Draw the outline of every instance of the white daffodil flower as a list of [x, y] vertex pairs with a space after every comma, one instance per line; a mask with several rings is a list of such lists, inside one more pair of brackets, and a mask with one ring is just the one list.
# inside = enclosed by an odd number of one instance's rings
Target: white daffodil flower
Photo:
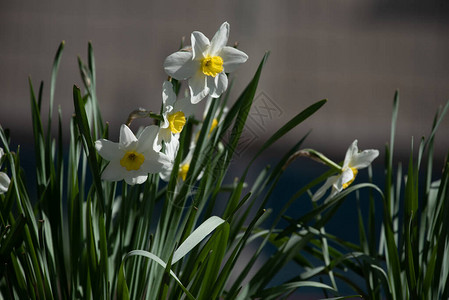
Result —
[[153, 147], [158, 131], [158, 127], [154, 125], [146, 126], [137, 139], [133, 132], [125, 125], [121, 125], [119, 143], [115, 143], [105, 139], [97, 140], [95, 146], [100, 156], [109, 161], [110, 161], [102, 174], [102, 179], [109, 181], [118, 181], [122, 180], [131, 185], [144, 183], [147, 179], [149, 173], [158, 173], [169, 167], [170, 161], [166, 154], [155, 151]]
[[341, 173], [337, 175], [329, 177], [326, 181], [323, 186], [318, 189], [312, 198], [313, 201], [317, 201], [324, 195], [328, 188], [332, 187], [331, 193], [326, 200], [327, 201], [341, 191], [346, 188], [354, 181], [359, 169], [365, 168], [369, 166], [375, 158], [379, 155], [379, 151], [374, 149], [366, 150], [359, 152], [357, 145], [357, 140], [355, 140], [350, 146], [347, 151], [345, 157], [343, 165], [341, 169]]
[[[169, 182], [172, 171], [173, 166], [179, 147], [179, 140], [173, 138], [171, 144], [166, 144], [165, 151], [166, 154], [169, 158], [171, 163], [169, 167], [164, 169], [160, 174], [161, 179], [167, 182]], [[178, 170], [178, 183], [185, 181], [190, 165], [195, 147], [195, 143], [192, 143], [189, 150], [188, 154], [180, 164]], [[202, 176], [202, 171], [198, 176], [197, 180], [200, 180]]]
[[[0, 172], [0, 194], [7, 192], [10, 184], [10, 179], [6, 173], [2, 172]], [[0, 162], [4, 154], [4, 152], [2, 148], [0, 148]]]
[[162, 147], [162, 140], [166, 143], [170, 143], [173, 137], [178, 138], [189, 116], [193, 114], [193, 107], [188, 98], [178, 99], [177, 101], [175, 92], [174, 92], [172, 83], [166, 80], [163, 84], [163, 90], [162, 94], [163, 106], [162, 112], [163, 122], [161, 122], [157, 137], [155, 141], [154, 149], [159, 152]]
[[167, 57], [164, 63], [164, 69], [168, 75], [178, 80], [188, 80], [189, 87], [191, 95], [191, 101], [194, 105], [199, 102], [208, 95], [217, 98], [227, 89], [228, 83], [227, 73], [233, 72], [237, 66], [245, 62], [249, 58], [244, 52], [232, 47], [226, 46], [229, 35], [229, 24], [224, 22], [214, 36], [211, 41], [201, 32], [195, 31], [191, 34], [191, 49], [178, 51]]

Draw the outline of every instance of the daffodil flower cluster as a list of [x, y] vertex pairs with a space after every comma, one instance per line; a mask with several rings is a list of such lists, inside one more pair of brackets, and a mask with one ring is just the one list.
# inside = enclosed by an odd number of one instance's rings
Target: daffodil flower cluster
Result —
[[355, 179], [358, 173], [358, 170], [368, 167], [374, 160], [379, 155], [379, 151], [374, 149], [366, 150], [359, 152], [357, 145], [357, 140], [354, 140], [348, 149], [346, 153], [343, 165], [340, 170], [339, 174], [329, 177], [326, 181], [315, 193], [312, 198], [313, 201], [317, 201], [322, 198], [328, 189], [332, 188], [330, 193], [328, 197], [325, 201], [326, 202], [340, 192], [348, 187]]
[[[248, 57], [245, 53], [233, 47], [226, 46], [229, 35], [229, 24], [224, 22], [214, 36], [211, 41], [201, 32], [195, 31], [191, 34], [191, 46], [169, 55], [164, 62], [164, 69], [171, 78], [178, 80], [188, 80], [189, 96], [178, 100], [171, 81], [165, 81], [163, 85], [161, 114], [158, 118], [161, 124], [145, 127], [137, 138], [126, 124], [121, 126], [119, 143], [115, 143], [105, 139], [96, 140], [95, 146], [100, 156], [109, 161], [109, 163], [102, 173], [102, 180], [115, 181], [124, 180], [129, 184], [140, 184], [146, 181], [149, 174], [159, 173], [162, 179], [168, 181], [173, 168], [173, 164], [179, 148], [179, 137], [189, 117], [193, 115], [197, 103], [207, 98], [206, 112], [212, 100], [219, 97], [227, 89], [228, 83], [227, 73], [233, 72], [238, 66], [246, 61]], [[188, 154], [179, 166], [179, 179], [185, 180], [195, 146], [196, 137], [194, 138]], [[215, 129], [219, 121], [214, 117], [210, 132]]]
[[[0, 194], [7, 192], [10, 184], [10, 179], [6, 173], [2, 172], [0, 172]], [[0, 148], [0, 162], [1, 162], [3, 155], [4, 157], [4, 152], [2, 148]], [[1, 168], [1, 164], [0, 166]]]

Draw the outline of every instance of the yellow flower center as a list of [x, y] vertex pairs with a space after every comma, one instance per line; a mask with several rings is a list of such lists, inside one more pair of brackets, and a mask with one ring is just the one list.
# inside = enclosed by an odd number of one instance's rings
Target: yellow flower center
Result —
[[120, 165], [125, 168], [128, 171], [134, 170], [138, 170], [144, 162], [145, 158], [143, 154], [133, 151], [129, 151], [127, 152], [126, 152], [122, 159], [120, 161]]
[[342, 187], [344, 188], [342, 189], [345, 189], [354, 181], [356, 176], [357, 176], [358, 170], [355, 168], [350, 168], [353, 173], [353, 178], [351, 180], [346, 183], [344, 183]]
[[212, 56], [208, 56], [204, 58], [203, 58], [201, 62], [201, 67], [203, 74], [214, 77], [223, 71], [223, 60], [220, 56], [216, 56], [210, 57]]
[[218, 120], [215, 118], [214, 118], [211, 125], [210, 131], [209, 132], [209, 136], [217, 126], [218, 124]]
[[179, 167], [179, 171], [178, 173], [179, 177], [181, 177], [183, 181], [185, 181], [190, 165], [188, 164], [184, 164]]
[[174, 113], [167, 116], [168, 121], [169, 123], [169, 127], [172, 133], [176, 134], [181, 132], [186, 122], [185, 114], [181, 111]]

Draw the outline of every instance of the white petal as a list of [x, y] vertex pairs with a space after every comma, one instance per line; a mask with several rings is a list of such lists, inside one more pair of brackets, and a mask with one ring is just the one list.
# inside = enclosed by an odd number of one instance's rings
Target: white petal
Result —
[[248, 58], [248, 56], [243, 52], [235, 48], [226, 46], [221, 51], [219, 55], [223, 60], [223, 64], [224, 70], [227, 73], [233, 72], [239, 65], [246, 62]]
[[337, 180], [337, 176], [330, 176], [332, 177], [328, 177], [328, 178], [324, 184], [318, 189], [312, 197], [312, 201], [318, 201], [335, 182]]
[[148, 176], [149, 175], [135, 175], [131, 173], [130, 171], [128, 175], [127, 173], [124, 179], [126, 183], [130, 185], [141, 184], [145, 182], [147, 180]]
[[3, 157], [4, 153], [3, 149], [0, 147], [0, 159]]
[[101, 179], [108, 181], [119, 181], [125, 178], [125, 174], [127, 172], [125, 168], [121, 166], [118, 160], [114, 161], [111, 161], [104, 170], [101, 176]]
[[173, 169], [163, 169], [159, 174], [160, 177], [163, 181], [168, 182], [170, 178], [172, 170]]
[[[168, 169], [173, 167], [173, 162], [169, 156], [163, 153], [158, 153], [158, 162], [162, 165], [162, 169]], [[171, 139], [174, 140], [176, 139]]]
[[160, 128], [156, 139], [153, 145], [153, 147], [154, 151], [158, 152], [161, 150], [162, 146], [162, 141], [164, 141], [166, 143], [170, 143], [172, 136], [171, 130], [168, 128]]
[[345, 170], [344, 170], [341, 175], [340, 175], [338, 180], [334, 186], [338, 191], [341, 191], [343, 189], [343, 185], [349, 182], [354, 179], [354, 175], [353, 171], [349, 168]]
[[134, 142], [137, 142], [137, 139], [133, 133], [126, 124], [122, 124], [120, 132], [119, 143], [121, 145], [126, 146], [124, 147], [128, 146]]
[[176, 95], [173, 89], [173, 87], [172, 83], [168, 81], [164, 81], [163, 86], [162, 96], [163, 102], [163, 106], [165, 107], [168, 105], [173, 106], [176, 100]]
[[214, 56], [218, 54], [224, 46], [226, 46], [228, 40], [229, 34], [229, 24], [226, 22], [224, 22], [216, 33], [212, 39], [210, 44], [209, 55]]
[[163, 141], [162, 136], [161, 138], [159, 134], [158, 136], [155, 140], [153, 144], [153, 150], [157, 152], [161, 151], [162, 147], [162, 139]]
[[193, 115], [197, 107], [191, 103], [190, 98], [184, 98], [177, 100], [174, 105], [173, 110], [175, 112], [182, 111], [184, 114], [186, 118], [187, 118], [192, 115]]
[[194, 31], [191, 35], [191, 42], [193, 54], [193, 60], [198, 60], [203, 58], [208, 51], [210, 44], [209, 39], [202, 33], [198, 31]]
[[0, 194], [7, 192], [10, 184], [10, 179], [6, 173], [2, 172], [0, 172]]
[[191, 95], [191, 100], [190, 98], [191, 103], [195, 104], [199, 102], [208, 95], [210, 90], [206, 83], [206, 77], [199, 69], [192, 78], [190, 78], [188, 82]]
[[166, 156], [165, 154], [158, 152], [150, 152], [152, 153], [146, 152], [148, 153], [144, 153], [145, 157], [145, 160], [141, 166], [139, 170], [140, 174], [144, 173], [145, 174], [151, 173], [152, 174], [161, 172], [163, 168]]
[[212, 98], [216, 98], [220, 97], [223, 92], [227, 89], [228, 84], [228, 80], [226, 75], [224, 72], [220, 72], [215, 78], [208, 76], [207, 81], [208, 87], [210, 88], [210, 92], [209, 92]]
[[105, 139], [100, 139], [102, 140], [97, 140], [95, 143], [95, 147], [100, 156], [109, 161], [123, 157], [124, 154], [122, 150], [119, 149], [119, 144], [110, 141]]
[[348, 167], [349, 163], [354, 155], [358, 153], [357, 140], [354, 140], [353, 142], [348, 149], [345, 155], [345, 157], [343, 165], [343, 169], [345, 169]]
[[178, 138], [174, 137], [173, 137], [170, 142], [166, 143], [165, 153], [170, 161], [174, 161], [176, 157], [179, 147], [179, 142]]
[[339, 191], [333, 187], [328, 197], [324, 200], [324, 204], [325, 204], [330, 200], [337, 194], [339, 193]]
[[192, 52], [183, 51], [179, 51], [172, 54], [165, 59], [164, 64], [164, 68], [166, 73], [170, 76], [178, 80], [184, 80], [190, 78], [196, 71], [199, 68], [198, 61], [192, 60]]
[[155, 125], [146, 126], [139, 136], [139, 140], [137, 144], [136, 151], [140, 153], [144, 153], [148, 151], [154, 151], [153, 148], [154, 142], [157, 135], [159, 131], [159, 127]]
[[173, 109], [173, 107], [171, 106], [167, 106], [165, 110], [162, 114], [163, 120], [159, 126], [161, 128], [168, 128], [169, 126], [169, 122], [167, 117], [168, 113], [170, 113]]
[[377, 158], [379, 154], [379, 151], [374, 149], [368, 149], [370, 150], [365, 150], [353, 156], [350, 162], [349, 161], [349, 166], [358, 169], [364, 168], [369, 166], [375, 158]]

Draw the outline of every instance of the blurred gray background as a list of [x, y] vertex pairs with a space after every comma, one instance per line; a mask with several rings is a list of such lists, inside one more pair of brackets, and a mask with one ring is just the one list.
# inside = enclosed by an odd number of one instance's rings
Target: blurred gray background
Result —
[[[0, 1], [0, 125], [11, 129], [15, 143], [27, 143], [32, 134], [27, 76], [31, 77], [36, 90], [41, 80], [45, 82], [44, 98], [47, 105], [52, 61], [58, 45], [62, 40], [66, 41], [56, 89], [56, 104], [61, 105], [66, 126], [73, 112], [72, 97], [72, 84], [82, 85], [77, 66], [77, 55], [87, 61], [87, 43], [92, 40], [97, 64], [97, 91], [104, 119], [110, 123], [112, 139], [117, 138], [120, 125], [125, 121], [129, 112], [138, 107], [159, 110], [162, 82], [166, 77], [162, 65], [165, 57], [177, 50], [182, 36], [186, 36], [186, 43], [190, 45], [190, 32], [198, 30], [211, 38], [223, 21], [228, 21], [231, 26], [229, 44], [239, 41], [239, 48], [249, 55], [249, 60], [233, 76], [237, 78], [231, 100], [236, 98], [252, 77], [265, 51], [272, 51], [262, 75], [254, 109], [251, 113], [241, 151], [256, 147], [281, 126], [304, 108], [320, 99], [327, 98], [328, 102], [320, 111], [284, 138], [276, 147], [284, 152], [307, 132], [313, 130], [305, 146], [314, 148], [337, 160], [342, 160], [349, 144], [357, 137], [360, 148], [379, 148], [382, 153], [389, 136], [393, 95], [396, 89], [400, 90], [400, 106], [397, 142], [397, 157], [408, 156], [412, 135], [417, 140], [423, 135], [428, 135], [437, 107], [445, 104], [449, 97], [449, 6], [443, 1], [267, 1], [178, 1], [174, 2], [150, 1], [112, 1], [97, 3], [90, 1]], [[449, 123], [447, 117], [437, 136], [436, 150], [440, 161], [449, 148], [448, 130]]]

